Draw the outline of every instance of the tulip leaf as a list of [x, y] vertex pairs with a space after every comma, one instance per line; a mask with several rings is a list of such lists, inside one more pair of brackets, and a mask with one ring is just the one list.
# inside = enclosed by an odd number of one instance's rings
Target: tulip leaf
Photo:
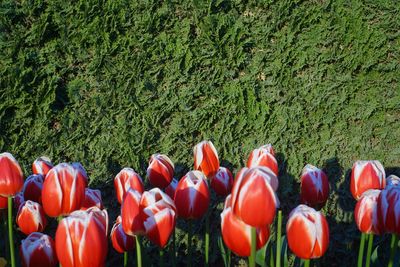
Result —
[[231, 252], [229, 248], [225, 248], [224, 242], [223, 241], [222, 236], [219, 236], [218, 239], [218, 246], [220, 250], [222, 258], [224, 262], [224, 266], [227, 267], [229, 267], [230, 266]]
[[257, 251], [256, 256], [256, 263], [261, 266], [266, 266], [266, 261], [267, 249], [270, 242], [268, 241], [264, 246]]

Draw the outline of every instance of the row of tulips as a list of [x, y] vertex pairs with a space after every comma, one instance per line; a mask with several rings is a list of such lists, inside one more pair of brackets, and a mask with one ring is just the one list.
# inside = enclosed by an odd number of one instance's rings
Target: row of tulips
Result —
[[[144, 236], [159, 247], [161, 255], [171, 236], [174, 236], [175, 226], [178, 218], [188, 220], [188, 265], [192, 265], [191, 222], [206, 215], [205, 232], [205, 265], [208, 265], [210, 187], [218, 195], [226, 197], [221, 219], [221, 232], [225, 245], [238, 256], [249, 256], [249, 266], [255, 266], [255, 253], [270, 240], [270, 229], [278, 209], [276, 266], [280, 266], [281, 228], [282, 219], [277, 191], [279, 185], [277, 160], [272, 145], [266, 145], [252, 151], [245, 167], [239, 170], [234, 180], [231, 171], [220, 165], [217, 151], [210, 141], [203, 141], [194, 147], [194, 170], [190, 171], [178, 181], [174, 177], [174, 163], [164, 154], [151, 155], [146, 175], [153, 188], [146, 191], [141, 176], [130, 168], [124, 168], [113, 178], [117, 199], [121, 206], [121, 212], [112, 228], [110, 236], [114, 250], [124, 254], [124, 267], [127, 263], [127, 251], [137, 248], [137, 265], [142, 266], [140, 236]], [[106, 260], [108, 237], [108, 215], [102, 204], [100, 191], [88, 188], [88, 175], [80, 163], [61, 163], [55, 166], [45, 156], [34, 161], [32, 168], [33, 174], [24, 181], [22, 171], [18, 163], [10, 153], [2, 153], [0, 159], [0, 208], [8, 209], [10, 239], [11, 265], [15, 266], [11, 217], [13, 196], [17, 211], [16, 222], [21, 232], [29, 236], [21, 242], [21, 259], [23, 266], [55, 266], [59, 260], [61, 266], [103, 266]], [[393, 265], [393, 257], [397, 244], [397, 236], [400, 232], [400, 185], [400, 179], [393, 176], [386, 179], [383, 167], [378, 161], [357, 161], [352, 168], [350, 191], [358, 202], [355, 209], [355, 221], [362, 234], [358, 264], [362, 266], [364, 244], [367, 233], [369, 242], [366, 265], [369, 266], [373, 234], [393, 233], [389, 267]], [[312, 165], [305, 165], [301, 175], [301, 203], [289, 215], [286, 227], [286, 233], [289, 247], [296, 256], [305, 260], [305, 265], [309, 265], [309, 260], [321, 257], [329, 247], [329, 227], [324, 215], [318, 210], [323, 207], [329, 196], [328, 177], [323, 171]], [[46, 216], [59, 219], [54, 242], [51, 237], [43, 233], [48, 220]], [[93, 248], [88, 258], [83, 250], [88, 246]]]

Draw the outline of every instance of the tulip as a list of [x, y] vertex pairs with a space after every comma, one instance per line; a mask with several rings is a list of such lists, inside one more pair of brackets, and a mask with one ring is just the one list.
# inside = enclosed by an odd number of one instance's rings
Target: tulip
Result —
[[82, 164], [78, 162], [74, 162], [70, 164], [78, 171], [78, 176], [80, 176], [84, 179], [85, 183], [85, 186], [88, 186], [88, 176], [86, 171]]
[[398, 176], [394, 175], [391, 175], [386, 178], [386, 187], [392, 186], [396, 186], [400, 185], [400, 178]]
[[111, 231], [111, 239], [113, 247], [117, 252], [122, 253], [127, 252], [125, 251], [133, 250], [135, 247], [135, 237], [133, 236], [128, 235], [123, 231], [122, 224], [121, 225], [122, 220], [121, 216], [118, 216], [116, 221]]
[[49, 236], [42, 233], [35, 232], [30, 234], [27, 238], [21, 241], [21, 259], [23, 267], [55, 267], [58, 261], [56, 256], [55, 247], [53, 239]]
[[362, 196], [358, 201], [355, 208], [354, 214], [356, 223], [359, 230], [363, 233], [371, 234], [370, 233], [379, 235], [383, 233], [383, 226], [378, 216], [378, 200], [381, 190], [369, 190], [364, 192]]
[[40, 174], [34, 174], [30, 176], [25, 180], [23, 192], [23, 196], [25, 200], [31, 200], [37, 202], [37, 203], [41, 203], [41, 193], [43, 185], [43, 176]]
[[371, 161], [356, 161], [353, 165], [351, 175], [350, 188], [351, 186], [351, 192], [354, 198], [357, 200], [361, 197], [364, 192], [370, 189], [381, 189], [385, 188], [386, 182], [384, 169], [381, 163], [376, 160]]
[[323, 206], [327, 200], [329, 195], [329, 185], [327, 175], [321, 170], [313, 165], [307, 164], [303, 169], [301, 177], [301, 202], [314, 207], [319, 206]]
[[279, 205], [279, 201], [274, 190], [276, 190], [278, 181], [275, 175], [267, 167], [254, 167], [252, 168], [244, 168], [239, 171], [233, 185], [232, 194], [232, 207], [233, 213], [241, 219], [245, 223], [255, 227], [263, 227], [272, 223], [276, 213], [276, 209]]
[[125, 233], [132, 236], [136, 235], [140, 235], [145, 233], [145, 231], [142, 218], [141, 219], [140, 208], [141, 194], [133, 188], [129, 188], [125, 195], [121, 208], [122, 226]]
[[22, 232], [27, 235], [28, 235], [34, 232], [42, 232], [45, 228], [47, 224], [47, 220], [44, 213], [42, 206], [38, 203], [28, 200], [21, 204], [18, 211], [16, 219], [17, 224]]
[[202, 141], [194, 147], [194, 169], [197, 170], [202, 171], [205, 175], [206, 177], [210, 177], [214, 176], [217, 172], [220, 166], [217, 152], [212, 142], [210, 141]]
[[66, 163], [61, 163], [50, 170], [45, 179], [42, 190], [42, 201], [44, 210], [47, 215], [51, 217], [55, 217], [67, 215], [76, 210], [80, 209], [85, 197], [85, 188], [86, 186], [84, 178], [78, 173], [77, 169]]
[[233, 183], [233, 177], [232, 173], [228, 169], [224, 167], [220, 167], [218, 171], [215, 176], [212, 177], [211, 182], [211, 187], [213, 188], [217, 195], [224, 196], [228, 195], [231, 191]]
[[82, 210], [86, 210], [94, 206], [98, 207], [100, 209], [104, 209], [101, 195], [101, 191], [99, 190], [87, 188], [85, 188], [85, 198], [82, 204], [80, 209]]
[[307, 259], [320, 258], [326, 251], [329, 244], [329, 229], [327, 221], [321, 213], [303, 204], [298, 206], [290, 213], [286, 228], [288, 244], [293, 253], [300, 258]]
[[144, 190], [142, 179], [133, 169], [129, 168], [123, 168], [117, 175], [114, 179], [114, 185], [117, 196], [117, 200], [121, 205], [124, 198], [124, 197], [129, 188], [132, 188], [142, 194]]
[[274, 150], [271, 144], [267, 144], [257, 149], [254, 149], [250, 154], [247, 163], [247, 167], [249, 168], [259, 166], [263, 166], [269, 168], [277, 177], [278, 175], [278, 164], [276, 159]]
[[105, 266], [105, 262], [108, 250], [107, 243], [108, 216], [107, 212], [96, 207], [92, 207], [85, 211], [75, 211], [60, 221], [57, 229], [55, 238], [56, 250], [60, 263], [64, 267], [72, 267]]
[[149, 166], [147, 169], [147, 175], [151, 184], [155, 187], [164, 188], [168, 186], [171, 182], [173, 178], [174, 172], [174, 165], [172, 161], [165, 155], [161, 154], [155, 154], [153, 155], [152, 155], [149, 162]]
[[5, 209], [7, 209], [8, 202], [8, 198], [6, 197], [4, 197], [0, 196], [0, 210]]
[[172, 199], [174, 199], [175, 192], [178, 184], [178, 180], [177, 180], [174, 178], [171, 182], [164, 190], [167, 195]]
[[24, 193], [22, 191], [18, 193], [17, 193], [14, 198], [14, 206], [16, 210], [18, 210], [21, 204], [25, 201], [24, 197]]
[[40, 174], [44, 176], [46, 176], [49, 171], [49, 170], [53, 168], [53, 165], [48, 157], [43, 156], [39, 158], [38, 158], [33, 162], [32, 167], [33, 174]]

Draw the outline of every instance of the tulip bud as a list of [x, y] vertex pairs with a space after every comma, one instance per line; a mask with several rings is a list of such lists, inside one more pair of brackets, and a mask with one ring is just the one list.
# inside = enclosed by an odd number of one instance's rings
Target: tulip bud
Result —
[[22, 170], [20, 166], [14, 157], [10, 153], [6, 152], [0, 154], [0, 196], [7, 197], [13, 196], [17, 194], [22, 188], [24, 183]]
[[216, 174], [220, 166], [217, 152], [212, 142], [210, 141], [202, 141], [194, 147], [194, 169], [197, 170], [202, 171], [205, 175], [207, 177], [211, 177]]
[[28, 200], [21, 204], [18, 211], [16, 219], [17, 224], [22, 232], [27, 235], [28, 235], [34, 232], [42, 232], [45, 228], [47, 224], [47, 220], [44, 213], [42, 206], [38, 203]]
[[61, 220], [57, 229], [55, 239], [57, 256], [58, 256], [60, 263], [63, 267], [76, 267], [99, 266], [105, 266], [105, 262], [108, 250], [107, 245], [108, 214], [107, 214], [106, 210], [101, 210], [96, 207], [92, 207], [85, 211], [78, 210], [73, 212], [67, 217]]
[[198, 171], [189, 171], [179, 182], [175, 194], [174, 201], [176, 205], [179, 216], [186, 219], [197, 219], [202, 217], [206, 212], [208, 208], [210, 200], [210, 196], [206, 178], [202, 172]]
[[171, 182], [164, 190], [167, 195], [172, 199], [174, 199], [176, 189], [178, 184], [178, 180], [177, 180], [174, 178]]
[[147, 175], [151, 184], [155, 187], [164, 188], [168, 186], [171, 182], [173, 178], [174, 172], [174, 165], [170, 159], [165, 155], [161, 154], [155, 154], [153, 155], [152, 155], [149, 162], [149, 166], [147, 170]]
[[86, 171], [82, 164], [78, 162], [75, 162], [71, 163], [71, 166], [75, 168], [78, 172], [78, 175], [82, 177], [83, 178], [85, 182], [85, 185], [87, 188], [88, 184], [88, 176]]
[[40, 174], [33, 174], [26, 179], [24, 184], [23, 195], [25, 200], [31, 200], [38, 203], [41, 203], [41, 194], [43, 183], [43, 176]]
[[362, 196], [358, 201], [355, 208], [354, 214], [356, 223], [358, 228], [362, 233], [366, 233], [368, 234], [372, 233], [378, 235], [383, 233], [383, 226], [378, 216], [378, 200], [381, 190], [369, 190], [364, 192]]
[[328, 224], [324, 216], [319, 212], [310, 207], [301, 204], [290, 213], [286, 228], [287, 238], [289, 247], [296, 256], [303, 259], [312, 259], [321, 257], [327, 250], [329, 243], [329, 229]]
[[117, 175], [114, 179], [114, 185], [117, 196], [117, 201], [121, 204], [125, 195], [129, 188], [132, 188], [142, 194], [144, 190], [142, 179], [133, 169], [129, 168], [123, 168]]
[[30, 234], [27, 238], [21, 241], [21, 259], [23, 267], [35, 267], [39, 266], [44, 267], [55, 267], [58, 261], [55, 251], [55, 247], [53, 239], [49, 236], [45, 234], [35, 232]]
[[394, 175], [390, 175], [390, 176], [386, 178], [386, 187], [392, 186], [396, 186], [400, 185], [400, 178], [398, 176]]
[[126, 234], [123, 230], [121, 222], [122, 222], [121, 216], [118, 216], [116, 221], [111, 231], [111, 238], [112, 244], [115, 250], [120, 253], [123, 253], [127, 251], [132, 250], [135, 248], [135, 236], [131, 236]]
[[139, 235], [145, 233], [142, 219], [140, 213], [140, 208], [141, 194], [133, 188], [129, 188], [124, 197], [121, 208], [122, 226], [125, 233], [132, 236], [135, 235]]
[[87, 210], [87, 209], [95, 206], [99, 208], [100, 209], [104, 209], [102, 201], [101, 194], [100, 190], [91, 189], [89, 188], [85, 188], [85, 198], [82, 204], [81, 209], [82, 210]]
[[44, 176], [45, 177], [49, 171], [49, 170], [53, 168], [53, 165], [48, 157], [43, 156], [39, 158], [38, 158], [33, 162], [32, 167], [33, 174], [40, 174]]
[[385, 171], [382, 165], [379, 161], [375, 160], [371, 161], [356, 161], [353, 165], [352, 169], [350, 185], [352, 194], [355, 199], [358, 200], [364, 192], [370, 189], [381, 189], [385, 188], [386, 182], [385, 175]]
[[400, 201], [400, 186], [389, 186], [382, 190], [379, 196], [378, 201], [378, 217], [381, 221], [383, 225], [385, 231], [391, 233], [395, 233], [400, 236], [400, 207], [399, 209]]
[[327, 175], [321, 170], [313, 165], [307, 164], [303, 169], [301, 177], [301, 202], [314, 207], [322, 205], [323, 206], [327, 200], [329, 195], [329, 185]]
[[228, 169], [224, 167], [220, 167], [218, 171], [215, 176], [212, 177], [211, 182], [211, 187], [213, 188], [217, 195], [224, 196], [228, 195], [231, 191], [233, 183], [233, 176], [229, 169]]
[[247, 163], [247, 167], [249, 168], [253, 167], [262, 166], [269, 168], [277, 177], [278, 175], [278, 164], [276, 159], [274, 150], [271, 144], [267, 144], [257, 149], [254, 149], [250, 154]]

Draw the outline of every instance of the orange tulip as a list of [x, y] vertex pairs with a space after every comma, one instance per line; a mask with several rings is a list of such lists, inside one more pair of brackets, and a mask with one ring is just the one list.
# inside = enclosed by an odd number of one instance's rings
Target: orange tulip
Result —
[[44, 213], [42, 206], [38, 203], [28, 200], [21, 204], [18, 211], [16, 219], [17, 224], [22, 232], [27, 235], [28, 235], [34, 232], [42, 232], [45, 228], [47, 224], [47, 220]]
[[378, 200], [381, 190], [369, 190], [364, 192], [362, 196], [358, 201], [356, 205], [354, 213], [355, 221], [359, 230], [363, 233], [367, 233], [368, 234], [372, 233], [378, 235], [383, 233], [383, 226], [381, 221], [378, 215]]
[[0, 196], [7, 197], [13, 196], [17, 194], [22, 188], [24, 183], [23, 178], [23, 174], [20, 166], [14, 157], [10, 153], [6, 152], [0, 154]]
[[174, 165], [170, 159], [165, 155], [161, 154], [155, 154], [151, 156], [147, 170], [147, 175], [151, 184], [155, 187], [164, 188], [168, 186], [171, 182], [173, 178], [174, 172]]
[[71, 166], [75, 168], [78, 172], [78, 176], [82, 176], [80, 177], [83, 178], [85, 182], [85, 185], [87, 188], [88, 184], [88, 176], [86, 171], [82, 164], [78, 162], [74, 162], [70, 164], [72, 165]]
[[382, 165], [379, 161], [375, 160], [371, 161], [356, 161], [353, 165], [351, 174], [351, 178], [350, 182], [351, 192], [354, 198], [357, 200], [361, 197], [364, 192], [370, 189], [382, 189], [386, 187], [385, 171]]
[[117, 196], [117, 199], [120, 204], [122, 204], [123, 199], [125, 195], [129, 188], [132, 188], [142, 194], [144, 190], [142, 179], [133, 169], [129, 168], [123, 168], [117, 175], [114, 179], [114, 185]]
[[271, 169], [272, 172], [277, 176], [278, 176], [278, 164], [276, 159], [274, 150], [271, 144], [267, 144], [257, 149], [254, 149], [250, 154], [247, 163], [247, 167], [249, 168], [259, 166], [263, 166]]
[[129, 188], [124, 197], [121, 208], [122, 226], [125, 233], [132, 236], [135, 235], [140, 235], [145, 233], [145, 231], [142, 218], [141, 219], [140, 208], [141, 194], [133, 188]]
[[44, 176], [46, 176], [50, 169], [53, 168], [53, 165], [48, 157], [42, 156], [34, 161], [32, 165], [32, 168], [33, 174], [40, 174]]
[[115, 250], [120, 253], [123, 253], [127, 251], [132, 250], [135, 248], [135, 236], [131, 236], [126, 234], [124, 232], [121, 224], [122, 220], [121, 216], [118, 216], [116, 221], [111, 231], [111, 237], [112, 245]]
[[216, 174], [220, 166], [217, 152], [212, 142], [210, 141], [202, 141], [194, 147], [194, 169], [197, 170], [202, 171], [206, 176], [207, 177], [211, 177]]
[[30, 234], [27, 238], [21, 241], [21, 261], [23, 267], [55, 267], [58, 261], [56, 256], [55, 247], [53, 239], [49, 236], [45, 234], [35, 232]]

